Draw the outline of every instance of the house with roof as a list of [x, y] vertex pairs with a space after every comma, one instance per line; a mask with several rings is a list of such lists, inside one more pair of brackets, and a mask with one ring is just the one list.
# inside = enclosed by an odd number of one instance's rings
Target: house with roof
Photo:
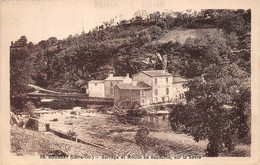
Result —
[[114, 98], [114, 87], [118, 84], [128, 83], [132, 83], [132, 79], [128, 76], [130, 75], [128, 74], [125, 76], [114, 76], [113, 73], [109, 73], [111, 74], [104, 80], [105, 96], [107, 98]]
[[187, 80], [183, 78], [175, 76], [171, 74], [164, 70], [150, 70], [148, 71], [142, 71], [131, 76], [133, 80], [132, 83], [123, 83], [115, 85], [114, 94], [114, 103], [115, 107], [122, 109], [132, 109], [134, 105], [138, 104], [140, 106], [147, 106], [152, 104], [163, 103], [174, 103], [180, 101], [185, 101], [185, 93], [188, 89], [182, 86]]
[[133, 109], [135, 105], [141, 106], [150, 105], [152, 100], [152, 87], [149, 85], [141, 81], [132, 81], [132, 83], [125, 83], [117, 84], [114, 89], [115, 93], [114, 94], [114, 106], [120, 109]]
[[141, 81], [151, 86], [152, 90], [152, 95], [150, 103], [169, 102], [171, 102], [173, 99], [173, 87], [172, 89], [173, 81], [173, 75], [164, 70], [151, 70], [149, 71], [142, 71], [138, 73], [133, 75], [132, 78], [135, 81]]
[[114, 88], [117, 84], [128, 83], [132, 83], [132, 79], [128, 76], [130, 75], [128, 74], [125, 76], [114, 76], [113, 73], [110, 73], [108, 77], [104, 80], [92, 80], [88, 82], [88, 93], [90, 97], [99, 97], [114, 98]]
[[185, 79], [177, 76], [173, 76], [173, 82], [172, 89], [173, 97], [173, 101], [176, 102], [182, 100], [186, 98], [185, 96], [185, 92], [189, 91], [188, 90], [188, 88], [187, 87], [183, 87], [183, 84], [189, 80], [187, 80]]
[[161, 103], [177, 102], [177, 101], [185, 99], [185, 93], [187, 90], [183, 85], [187, 80], [180, 77], [176, 77], [164, 70], [151, 70], [147, 71], [142, 71], [133, 75], [131, 79], [128, 74], [125, 76], [115, 76], [111, 73], [105, 80], [93, 80], [89, 81], [88, 86], [89, 87], [88, 91], [90, 97], [101, 97], [110, 98], [114, 99], [114, 104], [117, 108], [124, 109], [131, 109], [134, 105], [143, 106], [147, 106], [152, 104]]
[[92, 80], [88, 82], [88, 93], [90, 97], [105, 97], [105, 87], [104, 80]]

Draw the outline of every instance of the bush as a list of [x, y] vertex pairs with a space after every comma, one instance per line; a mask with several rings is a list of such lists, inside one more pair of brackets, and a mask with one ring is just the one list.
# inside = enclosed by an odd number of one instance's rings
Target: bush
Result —
[[66, 135], [71, 138], [75, 138], [77, 136], [76, 132], [70, 130], [68, 131], [67, 131]]
[[[38, 120], [37, 120], [30, 118], [25, 124], [25, 128], [33, 130], [38, 131], [38, 124], [39, 124]], [[19, 126], [21, 127], [24, 125], [22, 124]]]
[[170, 149], [166, 146], [161, 144], [157, 144], [155, 147], [155, 152], [161, 157], [171, 156], [170, 155]]
[[97, 109], [97, 113], [106, 113], [107, 111], [110, 107], [106, 106], [101, 106], [103, 107], [98, 107]]
[[150, 27], [149, 27], [148, 31], [153, 40], [157, 38], [162, 35], [163, 32], [161, 28], [157, 26], [152, 26]]
[[136, 133], [135, 138], [137, 146], [139, 146], [143, 155], [144, 155], [144, 157], [147, 152], [149, 148], [150, 142], [150, 138], [148, 136], [150, 132], [148, 128], [145, 126], [140, 126], [139, 130]]
[[160, 20], [159, 20], [156, 25], [161, 28], [164, 29], [168, 26], [167, 25], [164, 21]]
[[128, 123], [136, 125], [136, 124], [140, 124], [141, 120], [141, 118], [145, 116], [147, 113], [145, 110], [139, 109], [131, 109], [133, 110], [128, 110], [127, 113], [126, 118]]
[[34, 115], [35, 108], [34, 104], [30, 101], [26, 102], [26, 103], [24, 107], [23, 111], [29, 115], [31, 116], [29, 117], [33, 117]]
[[18, 114], [20, 113], [20, 110], [13, 106], [11, 106], [11, 112], [12, 112], [17, 115]]

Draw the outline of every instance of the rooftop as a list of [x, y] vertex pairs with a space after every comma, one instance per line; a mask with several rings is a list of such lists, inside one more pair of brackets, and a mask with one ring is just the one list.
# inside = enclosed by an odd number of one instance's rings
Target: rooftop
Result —
[[112, 76], [114, 77], [109, 77], [104, 80], [122, 80], [122, 82], [125, 77], [126, 76], [124, 76]]
[[174, 83], [184, 82], [189, 81], [183, 78], [179, 77], [175, 76], [177, 77], [173, 77], [173, 83]]
[[171, 74], [164, 70], [151, 70], [147, 71], [142, 71], [143, 73], [148, 75], [149, 76], [154, 77], [169, 76], [173, 76]]
[[90, 81], [88, 82], [90, 83], [104, 83], [104, 80], [92, 80]]
[[148, 90], [153, 88], [149, 85], [141, 81], [140, 82], [136, 82], [138, 83], [134, 86], [133, 84], [125, 83], [116, 85], [121, 89], [134, 90]]

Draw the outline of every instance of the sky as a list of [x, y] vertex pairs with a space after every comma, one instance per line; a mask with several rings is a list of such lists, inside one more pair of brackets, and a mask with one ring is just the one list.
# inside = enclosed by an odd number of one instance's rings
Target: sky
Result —
[[247, 4], [246, 1], [241, 1], [238, 4], [237, 0], [219, 0], [215, 1], [211, 0], [200, 0], [196, 1], [192, 0], [4, 0], [0, 1], [0, 6], [1, 8], [0, 13], [1, 19], [0, 25], [2, 37], [7, 38], [6, 42], [16, 41], [18, 39], [23, 35], [27, 36], [27, 40], [36, 43], [42, 40], [46, 40], [51, 37], [56, 37], [60, 39], [66, 38], [70, 35], [81, 34], [84, 26], [85, 33], [106, 21], [108, 21], [112, 18], [128, 19], [133, 17], [135, 12], [139, 10], [145, 10], [149, 13], [156, 11], [160, 11], [160, 12], [168, 10], [179, 11], [184, 11], [188, 9], [197, 10], [211, 8], [247, 8]]
[[[138, 0], [89, 0], [85, 1], [77, 0], [73, 1], [67, 0], [63, 1], [59, 0], [25, 0], [21, 1], [15, 0], [10, 0], [6, 1], [3, 1], [1, 10], [4, 14], [1, 15], [1, 22], [4, 26], [3, 33], [12, 41], [19, 39], [22, 34], [26, 36], [28, 41], [32, 41], [34, 43], [53, 37], [60, 39], [66, 38], [70, 35], [80, 34], [84, 26], [84, 31], [87, 32], [96, 26], [101, 25], [104, 21], [108, 21], [112, 18], [123, 19], [128, 19], [133, 17], [135, 12], [139, 10], [146, 10], [148, 13], [156, 11], [164, 11], [167, 9], [173, 9], [176, 5], [169, 5], [169, 2], [165, 0]], [[178, 9], [185, 11], [185, 9], [178, 6]]]
[[[17, 40], [20, 36], [25, 35], [29, 41], [38, 42], [44, 39], [55, 36], [59, 39], [63, 39], [69, 35], [80, 34], [84, 28], [85, 32], [87, 32], [96, 27], [94, 26], [100, 25], [105, 21], [107, 21], [114, 17], [125, 19], [131, 18], [140, 6], [140, 10], [142, 5], [143, 4], [133, 3], [127, 3], [120, 1], [111, 0], [89, 1], [53, 1], [49, 1], [35, 0], [33, 1], [9, 1], [5, 2], [5, 12], [6, 16], [2, 17], [2, 21], [5, 25], [6, 29], [6, 33], [9, 33], [9, 37], [13, 40]], [[156, 4], [161, 5], [161, 2]], [[153, 7], [148, 6], [148, 9]]]

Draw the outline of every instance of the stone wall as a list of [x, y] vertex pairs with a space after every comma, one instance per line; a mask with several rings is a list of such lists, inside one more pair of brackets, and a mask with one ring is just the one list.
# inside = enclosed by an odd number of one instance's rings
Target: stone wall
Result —
[[153, 81], [152, 77], [149, 76], [141, 72], [138, 73], [134, 75], [133, 75], [132, 79], [135, 81], [141, 81], [151, 86], [153, 85]]
[[115, 89], [114, 105], [118, 108], [129, 109], [131, 109], [133, 105], [131, 104], [135, 103], [140, 105], [140, 91], [136, 90], [132, 90], [120, 89], [120, 88], [116, 86]]
[[25, 128], [30, 129], [36, 131], [38, 131], [45, 132], [50, 130], [50, 124], [48, 123], [46, 123], [37, 119], [33, 118], [29, 118], [29, 119], [24, 125]]
[[123, 82], [123, 80], [105, 80], [104, 84], [105, 92], [105, 97], [108, 98], [114, 98], [114, 87], [118, 84], [124, 83]]
[[143, 106], [150, 105], [152, 102], [152, 90], [142, 90], [140, 96], [141, 99], [140, 100], [141, 105]]
[[97, 82], [99, 83], [89, 83], [89, 89], [88, 93], [89, 91], [89, 96], [92, 97], [105, 97], [105, 92], [104, 83]]

